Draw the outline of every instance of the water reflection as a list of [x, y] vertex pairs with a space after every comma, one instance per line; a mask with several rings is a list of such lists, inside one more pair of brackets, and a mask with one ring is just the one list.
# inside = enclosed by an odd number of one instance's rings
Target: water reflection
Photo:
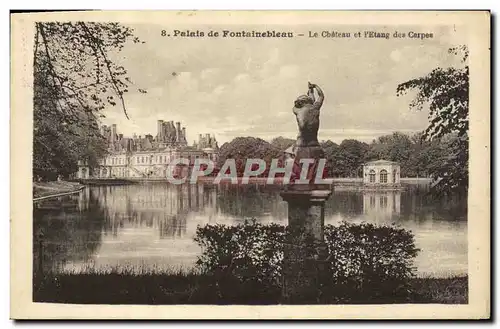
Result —
[[85, 190], [78, 195], [72, 195], [54, 199], [49, 199], [34, 204], [33, 249], [33, 267], [35, 271], [46, 271], [55, 268], [64, 268], [68, 263], [81, 262], [87, 262], [93, 258], [100, 247], [102, 242], [102, 236], [101, 231], [105, 224], [104, 210], [90, 190]]
[[[201, 249], [192, 241], [197, 226], [211, 223], [234, 224], [252, 218], [265, 223], [273, 222], [287, 224], [287, 206], [279, 195], [279, 187], [256, 185], [239, 186], [225, 185], [185, 185], [177, 186], [159, 183], [141, 185], [90, 187], [78, 195], [46, 200], [36, 204], [34, 215], [35, 251], [40, 250], [38, 232], [43, 232], [43, 259], [35, 252], [34, 266], [45, 269], [80, 270], [90, 265], [100, 267], [138, 265], [148, 267], [153, 266], [169, 268], [176, 267], [192, 267]], [[344, 191], [334, 192], [325, 205], [325, 223], [335, 224], [343, 220], [353, 222], [396, 223], [414, 232], [417, 244], [422, 250], [416, 264], [421, 274], [459, 274], [467, 272], [467, 226], [463, 204], [459, 202], [442, 204], [428, 198], [425, 189], [410, 189], [406, 191], [374, 191], [356, 192]]]
[[401, 210], [401, 191], [391, 191], [381, 192], [367, 191], [363, 193], [363, 209], [365, 216], [375, 219], [378, 221], [381, 219], [387, 219], [391, 220], [399, 215]]

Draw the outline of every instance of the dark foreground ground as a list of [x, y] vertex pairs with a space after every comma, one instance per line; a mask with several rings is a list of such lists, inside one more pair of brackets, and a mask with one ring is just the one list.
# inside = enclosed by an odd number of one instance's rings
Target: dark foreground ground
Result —
[[[34, 280], [33, 301], [39, 302], [90, 304], [246, 304], [260, 305], [280, 304], [280, 290], [268, 287], [264, 288], [250, 284], [245, 286], [222, 280], [217, 280], [200, 274], [148, 274], [144, 275], [111, 273], [106, 275], [95, 273], [79, 274], [46, 275], [40, 278], [35, 276]], [[415, 303], [466, 304], [468, 300], [468, 277], [454, 277], [441, 279], [435, 278], [420, 278], [412, 279], [410, 286], [411, 293], [409, 299], [402, 301], [390, 296], [371, 298], [367, 296], [358, 297], [341, 303], [361, 304]], [[324, 299], [320, 304], [332, 304], [340, 303], [333, 298], [329, 301]]]

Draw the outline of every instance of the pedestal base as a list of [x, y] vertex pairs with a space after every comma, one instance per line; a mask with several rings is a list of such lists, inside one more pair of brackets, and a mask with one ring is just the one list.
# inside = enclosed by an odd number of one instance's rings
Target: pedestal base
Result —
[[284, 249], [283, 276], [283, 286], [282, 295], [283, 303], [309, 303], [317, 301], [320, 295], [320, 278], [325, 270], [326, 247], [324, 243], [324, 203], [331, 194], [331, 190], [301, 190], [285, 191], [280, 194], [288, 204], [288, 223], [290, 235]]
[[311, 190], [309, 185], [293, 185], [288, 187], [288, 189], [280, 193], [281, 197], [288, 203], [288, 226], [292, 229], [303, 229], [305, 233], [311, 235], [318, 240], [323, 240], [324, 218], [324, 202], [328, 199], [332, 192], [330, 186], [325, 186], [321, 189]]

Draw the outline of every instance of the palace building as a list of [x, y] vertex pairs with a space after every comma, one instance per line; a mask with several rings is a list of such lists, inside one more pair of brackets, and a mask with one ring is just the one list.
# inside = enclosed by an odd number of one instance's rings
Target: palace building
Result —
[[[198, 141], [189, 146], [187, 141], [186, 128], [181, 126], [180, 122], [167, 121], [157, 120], [157, 136], [149, 134], [142, 136], [124, 137], [122, 133], [118, 135], [116, 123], [110, 126], [102, 125], [101, 134], [106, 138], [108, 145], [108, 155], [100, 161], [99, 167], [92, 170], [85, 161], [79, 161], [79, 167], [77, 177], [81, 179], [100, 178], [167, 178], [167, 167], [173, 160], [181, 158], [189, 160], [191, 167], [197, 158], [203, 158], [217, 161], [217, 157], [219, 148], [215, 136], [208, 134], [204, 135], [200, 134]], [[179, 165], [174, 175], [180, 175], [190, 166]]]
[[365, 187], [373, 187], [377, 188], [380, 187], [382, 188], [387, 187], [400, 187], [400, 167], [399, 163], [391, 161], [383, 160], [378, 160], [365, 163], [363, 167], [363, 183]]

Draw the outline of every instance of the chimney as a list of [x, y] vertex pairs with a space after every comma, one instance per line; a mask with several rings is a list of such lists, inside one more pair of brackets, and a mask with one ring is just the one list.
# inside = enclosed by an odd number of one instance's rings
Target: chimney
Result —
[[210, 147], [210, 135], [208, 132], [206, 135], [206, 141], [208, 145], [209, 143], [208, 147]]
[[169, 129], [169, 122], [165, 122], [167, 121], [163, 122], [161, 132], [162, 130], [162, 141], [165, 142], [166, 140], [166, 136], [168, 135]]
[[112, 124], [111, 138], [113, 142], [114, 142], [116, 138], [116, 134], [117, 126], [116, 124]]
[[179, 142], [182, 140], [181, 133], [182, 135], [181, 129], [180, 122], [176, 122], [177, 138], [177, 142]]
[[186, 128], [184, 127], [183, 126], [182, 131], [183, 141], [186, 141], [187, 143], [186, 132]]
[[157, 120], [157, 138], [159, 141], [163, 139], [163, 120]]
[[119, 134], [119, 140], [122, 140], [123, 138], [123, 134]]

